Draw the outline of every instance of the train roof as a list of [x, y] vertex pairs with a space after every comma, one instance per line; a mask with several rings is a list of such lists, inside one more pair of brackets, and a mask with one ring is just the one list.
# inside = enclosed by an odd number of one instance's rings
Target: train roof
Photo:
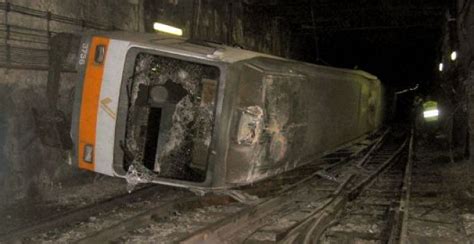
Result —
[[265, 57], [293, 63], [303, 63], [317, 69], [332, 72], [341, 72], [361, 76], [367, 79], [374, 80], [379, 80], [376, 76], [364, 71], [320, 65], [293, 60], [280, 57], [268, 54], [261, 53], [239, 48], [227, 46], [223, 44], [209, 41], [195, 40], [187, 38], [171, 35], [159, 33], [141, 33], [131, 32], [115, 31], [113, 32], [89, 32], [84, 34], [89, 35], [100, 35], [119, 40], [128, 41], [138, 46], [148, 47], [152, 48], [158, 46], [168, 49], [171, 51], [181, 51], [191, 56], [209, 60], [216, 60], [228, 63], [232, 63], [258, 57]]

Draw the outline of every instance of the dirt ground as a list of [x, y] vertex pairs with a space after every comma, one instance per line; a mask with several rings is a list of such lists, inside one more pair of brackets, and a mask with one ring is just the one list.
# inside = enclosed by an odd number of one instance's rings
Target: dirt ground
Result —
[[37, 198], [28, 198], [24, 201], [19, 201], [14, 204], [3, 206], [0, 210], [0, 218], [8, 221], [0, 221], [0, 234], [7, 233], [11, 230], [33, 223], [36, 221], [60, 214], [69, 210], [91, 205], [112, 197], [127, 194], [127, 182], [122, 179], [102, 176], [98, 175], [88, 177], [88, 182], [84, 179], [82, 184], [65, 185], [59, 184], [49, 186], [51, 190]]
[[469, 210], [474, 211], [474, 163], [467, 160], [462, 160], [464, 161], [456, 162], [453, 164], [449, 163], [443, 166], [444, 176], [446, 180], [445, 184], [452, 196], [461, 207]]
[[416, 206], [411, 206], [409, 226], [410, 226], [409, 232], [412, 236], [419, 237], [432, 237], [437, 239], [433, 239], [433, 243], [436, 243], [443, 238], [445, 243], [452, 243], [453, 239], [457, 243], [474, 243], [474, 164], [468, 160], [462, 160], [452, 161], [448, 150], [441, 143], [421, 141], [417, 146], [414, 167], [418, 167], [418, 172], [423, 172], [433, 177], [430, 179], [424, 180], [413, 178], [412, 188], [423, 189], [421, 190], [432, 192], [432, 196], [420, 198], [412, 197], [412, 205], [417, 204]]

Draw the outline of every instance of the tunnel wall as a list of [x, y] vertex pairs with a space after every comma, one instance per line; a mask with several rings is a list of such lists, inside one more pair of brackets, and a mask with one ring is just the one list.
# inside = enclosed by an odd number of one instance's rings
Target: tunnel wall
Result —
[[[474, 47], [474, 4], [468, 0], [458, 0], [452, 2], [449, 9], [445, 12], [445, 19], [443, 29], [444, 36], [440, 44], [439, 62], [443, 62], [443, 68], [442, 72], [438, 72], [438, 67], [434, 67], [434, 72], [438, 73], [432, 92], [439, 103], [441, 128], [446, 134], [454, 160], [460, 160], [469, 156], [472, 160], [474, 153]], [[450, 57], [452, 51], [457, 51], [457, 59], [453, 61]]]
[[[24, 0], [9, 0], [12, 5], [43, 11], [44, 17], [34, 17], [12, 11], [0, 10], [0, 23], [15, 26], [23, 26], [40, 32], [32, 31], [34, 35], [0, 34], [0, 43], [23, 48], [6, 50], [5, 46], [0, 46], [0, 129], [0, 207], [19, 201], [44, 199], [62, 189], [72, 185], [79, 185], [94, 181], [96, 174], [80, 170], [67, 164], [65, 154], [60, 150], [41, 144], [31, 109], [46, 110], [47, 100], [45, 96], [48, 62], [48, 49], [49, 37], [58, 32], [79, 33], [86, 30], [105, 30], [152, 31], [151, 23], [158, 20], [193, 31], [190, 37], [238, 46], [257, 51], [287, 57], [288, 51], [286, 42], [288, 30], [280, 21], [265, 13], [255, 14], [255, 10], [245, 5], [243, 1], [199, 0], [189, 1], [167, 0], [152, 1], [134, 0], [40, 0], [36, 1]], [[74, 80], [74, 73], [64, 72], [61, 76], [61, 87], [58, 107], [70, 118]], [[77, 22], [72, 24], [46, 19], [48, 10], [52, 15], [62, 15]], [[6, 51], [11, 51], [10, 59], [4, 59]], [[17, 50], [23, 56], [15, 56]]]
[[289, 43], [290, 29], [282, 19], [274, 16], [270, 11], [265, 11], [264, 7], [260, 7], [248, 4], [243, 0], [144, 0], [144, 5], [145, 27], [146, 31], [152, 31], [152, 24], [156, 21], [170, 24], [183, 28], [188, 37], [195, 39], [206, 40], [225, 44], [231, 46], [236, 46], [251, 50], [283, 57], [289, 57], [290, 47]]
[[453, 24], [448, 24], [448, 30], [446, 33], [444, 48], [444, 56], [450, 55], [451, 50], [457, 50], [458, 58], [455, 63], [448, 67], [445, 81], [453, 87], [459, 93], [454, 95], [459, 103], [454, 109], [453, 116], [453, 140], [454, 146], [465, 145], [467, 150], [463, 153], [470, 155], [470, 160], [473, 161], [474, 155], [474, 61], [474, 5], [472, 1], [466, 0], [458, 0], [455, 9], [452, 20]]
[[[93, 179], [94, 175], [86, 172], [80, 171], [68, 165], [64, 153], [60, 150], [42, 144], [36, 130], [36, 125], [32, 112], [33, 108], [43, 112], [46, 108], [46, 100], [45, 93], [47, 77], [48, 53], [48, 34], [53, 35], [58, 32], [65, 32], [76, 33], [94, 28], [84, 27], [79, 24], [68, 24], [27, 15], [11, 11], [0, 10], [0, 21], [2, 25], [27, 27], [32, 30], [14, 28], [10, 29], [30, 33], [34, 35], [21, 35], [13, 31], [9, 33], [4, 31], [0, 32], [1, 54], [0, 63], [0, 196], [0, 208], [14, 202], [29, 200], [36, 201], [54, 193], [58, 189]], [[80, 20], [85, 19], [108, 28], [136, 31], [144, 28], [140, 16], [140, 8], [139, 1], [113, 0], [98, 1], [90, 0], [41, 0], [37, 1], [23, 0], [8, 0], [13, 8], [24, 7]], [[74, 73], [64, 72], [61, 77], [61, 88], [58, 107], [69, 117], [71, 113], [72, 95], [74, 84]], [[11, 46], [8, 60], [3, 59], [7, 54], [6, 44]]]
[[471, 162], [473, 161], [474, 155], [474, 44], [474, 5], [472, 1], [466, 0], [459, 0], [457, 7], [458, 16], [456, 17], [457, 21], [457, 35], [459, 46], [460, 69], [459, 76], [460, 84], [465, 85], [466, 93], [466, 107], [469, 132], [469, 153]]

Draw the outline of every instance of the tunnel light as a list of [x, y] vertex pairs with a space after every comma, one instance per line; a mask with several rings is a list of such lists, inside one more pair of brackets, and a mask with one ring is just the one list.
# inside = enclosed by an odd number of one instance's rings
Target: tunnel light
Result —
[[443, 70], [443, 63], [439, 63], [439, 71], [442, 72]]
[[172, 26], [167, 25], [157, 22], [155, 22], [153, 26], [154, 29], [158, 31], [163, 32], [174, 35], [181, 36], [183, 35], [183, 33], [182, 29], [177, 28]]
[[424, 119], [425, 118], [430, 118], [437, 117], [439, 115], [439, 111], [436, 109], [432, 109], [434, 110], [428, 110], [423, 112]]
[[457, 59], [457, 52], [455, 51], [453, 51], [450, 55], [451, 60], [454, 61]]

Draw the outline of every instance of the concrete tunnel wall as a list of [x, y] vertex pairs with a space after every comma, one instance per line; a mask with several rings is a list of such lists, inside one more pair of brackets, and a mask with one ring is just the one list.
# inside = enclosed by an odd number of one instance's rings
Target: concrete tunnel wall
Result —
[[468, 129], [470, 133], [469, 140], [469, 147], [471, 164], [474, 160], [474, 87], [474, 45], [473, 47], [474, 39], [474, 4], [472, 1], [464, 0], [458, 0], [458, 16], [456, 16], [457, 32], [457, 36], [459, 44], [459, 66], [460, 72], [456, 78], [461, 86], [465, 86], [465, 92], [463, 100], [467, 106], [465, 108], [467, 115], [468, 125]]
[[[260, 21], [256, 22], [255, 16], [251, 18], [241, 1], [199, 0], [166, 0], [154, 1], [132, 0], [106, 0], [102, 1], [86, 0], [40, 0], [36, 1], [24, 0], [8, 0], [13, 4], [75, 18], [89, 20], [117, 29], [131, 31], [152, 31], [150, 25], [155, 19], [193, 30], [193, 38], [222, 42], [231, 45], [236, 44], [252, 50], [283, 56], [288, 56], [289, 51], [285, 34], [289, 31], [276, 20], [267, 15], [261, 15]], [[64, 153], [57, 149], [42, 145], [36, 133], [32, 112], [32, 108], [46, 109], [45, 91], [48, 71], [28, 69], [11, 69], [0, 63], [0, 208], [19, 201], [29, 201], [46, 200], [60, 189], [81, 185], [95, 180], [96, 174], [80, 170], [67, 164]], [[5, 11], [0, 10], [0, 22], [8, 19], [8, 24], [24, 26], [43, 30], [47, 29], [46, 20], [11, 12], [6, 15]], [[70, 117], [74, 82], [74, 73], [63, 73], [61, 77], [61, 89], [58, 107]], [[77, 33], [88, 29], [78, 26], [58, 23], [50, 21], [50, 31]], [[8, 40], [8, 44], [39, 48], [38, 44], [12, 40]], [[232, 9], [232, 18], [228, 18], [230, 5]], [[6, 37], [0, 35], [0, 42], [4, 42]], [[106, 177], [99, 180], [112, 180]]]
[[[45, 109], [46, 101], [45, 93], [48, 71], [28, 69], [11, 69], [3, 67], [0, 70], [0, 201], [0, 206], [20, 200], [37, 200], [48, 193], [53, 193], [57, 188], [79, 183], [84, 180], [91, 180], [91, 174], [77, 170], [66, 163], [64, 153], [54, 148], [42, 145], [35, 130], [32, 108]], [[76, 18], [89, 19], [107, 25], [112, 25], [120, 29], [135, 31], [140, 28], [141, 24], [137, 14], [139, 8], [138, 1], [118, 1], [112, 0], [98, 1], [53, 0], [49, 1], [9, 0], [11, 4], [21, 6]], [[42, 30], [46, 29], [46, 21], [42, 19], [11, 12], [0, 11], [0, 20], [5, 23]], [[61, 90], [59, 100], [59, 108], [70, 117], [74, 82], [74, 73], [63, 73], [61, 79]], [[50, 31], [78, 33], [84, 29], [79, 26], [50, 22]], [[12, 45], [36, 48], [40, 48], [41, 44], [10, 40], [7, 42]], [[5, 42], [6, 36], [2, 36], [1, 42]], [[47, 58], [44, 62], [48, 62]]]
[[[474, 47], [471, 43], [474, 43], [474, 2], [467, 0], [456, 0], [457, 7], [452, 9], [446, 13], [445, 24], [443, 28], [444, 36], [440, 47], [439, 62], [443, 62], [443, 72], [436, 71], [438, 75], [433, 84], [433, 91], [437, 99], [439, 99], [441, 110], [445, 109], [444, 116], [442, 119], [443, 127], [452, 143], [454, 157], [460, 158], [469, 152], [471, 162], [473, 161], [474, 151]], [[452, 51], [457, 51], [457, 58], [454, 62], [449, 58]]]

